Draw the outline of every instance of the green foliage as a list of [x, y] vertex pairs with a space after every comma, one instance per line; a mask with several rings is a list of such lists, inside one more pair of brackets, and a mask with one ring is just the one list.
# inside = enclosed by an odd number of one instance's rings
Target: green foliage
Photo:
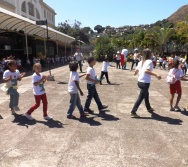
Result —
[[94, 34], [93, 33], [93, 30], [89, 27], [87, 27], [81, 28], [81, 22], [80, 22], [76, 20], [73, 23], [69, 20], [65, 20], [65, 21], [58, 24], [57, 30], [61, 32], [71, 36], [86, 43], [89, 43], [90, 41], [90, 35]]
[[94, 28], [94, 30], [95, 30], [99, 33], [101, 33], [106, 29], [100, 25], [96, 25]]
[[103, 60], [106, 54], [107, 56], [108, 54], [109, 59], [112, 60], [113, 58], [113, 54], [117, 53], [116, 52], [116, 49], [111, 41], [111, 39], [107, 37], [100, 37], [97, 39], [97, 43], [94, 51], [94, 57], [98, 60]]

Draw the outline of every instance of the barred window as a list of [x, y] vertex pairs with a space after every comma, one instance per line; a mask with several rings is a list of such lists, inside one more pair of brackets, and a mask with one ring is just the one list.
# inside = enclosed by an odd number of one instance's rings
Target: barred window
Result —
[[34, 16], [34, 5], [33, 4], [29, 2], [28, 4], [29, 14], [29, 15]]
[[22, 12], [25, 12], [26, 14], [26, 3], [25, 0], [22, 4], [21, 8]]

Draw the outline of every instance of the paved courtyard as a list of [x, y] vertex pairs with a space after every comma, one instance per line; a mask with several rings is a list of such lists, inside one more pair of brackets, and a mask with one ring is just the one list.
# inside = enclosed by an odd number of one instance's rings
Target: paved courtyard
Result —
[[[137, 87], [137, 77], [133, 76], [133, 72], [125, 71], [110, 67], [109, 74], [112, 85], [107, 85], [105, 80], [103, 85], [98, 85], [97, 88], [103, 103], [109, 105], [108, 110], [103, 114], [98, 115], [97, 106], [93, 100], [91, 108], [95, 110], [95, 114], [90, 115], [86, 118], [79, 119], [78, 109], [74, 113], [78, 120], [70, 120], [66, 119], [66, 114], [69, 103], [69, 95], [67, 91], [67, 84], [69, 77], [69, 70], [67, 65], [63, 67], [52, 70], [52, 74], [55, 75], [55, 81], [51, 82], [47, 82], [45, 87], [47, 92], [49, 105], [49, 114], [55, 118], [51, 121], [44, 121], [42, 115], [42, 106], [32, 114], [36, 121], [28, 121], [23, 115], [34, 102], [32, 91], [31, 77], [26, 77], [19, 83], [20, 101], [20, 106], [21, 110], [13, 117], [8, 109], [8, 96], [4, 95], [0, 90], [0, 114], [4, 118], [0, 120], [0, 167], [188, 167], [188, 113], [186, 110], [188, 103], [188, 86], [186, 82], [182, 82], [183, 92], [183, 96], [180, 105], [182, 108], [182, 112], [169, 112], [169, 90], [165, 80], [166, 79], [167, 71], [155, 69], [162, 75], [163, 79], [160, 81], [154, 78], [150, 88], [150, 98], [152, 106], [157, 111], [153, 116], [147, 113], [144, 104], [140, 106], [138, 113], [142, 117], [139, 119], [130, 118], [129, 114], [138, 95], [139, 91]], [[81, 87], [85, 95], [81, 99], [84, 106], [87, 93], [84, 77], [81, 77]], [[101, 65], [99, 62], [95, 68], [98, 75], [100, 75]], [[86, 70], [86, 63], [84, 67]]]

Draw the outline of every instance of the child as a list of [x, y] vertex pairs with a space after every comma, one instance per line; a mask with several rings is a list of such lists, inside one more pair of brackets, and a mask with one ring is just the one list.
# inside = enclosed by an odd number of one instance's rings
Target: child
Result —
[[163, 66], [163, 58], [161, 56], [159, 59], [159, 64], [161, 71], [163, 69], [162, 64]]
[[105, 58], [103, 62], [103, 64], [100, 78], [100, 83], [102, 86], [102, 79], [105, 74], [106, 79], [108, 84], [111, 84], [108, 77], [108, 66], [114, 67], [113, 66], [109, 64], [109, 59], [107, 58]]
[[4, 86], [4, 90], [6, 90], [7, 94], [10, 94], [10, 100], [9, 107], [11, 110], [12, 114], [15, 114], [15, 111], [19, 111], [20, 110], [18, 106], [19, 100], [19, 93], [17, 91], [17, 81], [21, 81], [21, 80], [25, 75], [25, 73], [21, 73], [21, 75], [18, 69], [17, 71], [17, 66], [16, 61], [12, 60], [9, 60], [7, 64], [8, 70], [5, 71], [3, 75], [3, 81], [7, 84]]
[[166, 67], [167, 59], [165, 55], [163, 58], [163, 69], [166, 70]]
[[78, 91], [79, 91], [81, 96], [83, 96], [83, 93], [81, 89], [80, 90], [79, 81], [79, 76], [77, 72], [78, 67], [78, 63], [72, 62], [74, 63], [70, 63], [69, 68], [70, 66], [70, 78], [68, 86], [68, 92], [69, 92], [71, 97], [70, 102], [69, 109], [67, 113], [67, 118], [69, 119], [73, 119], [76, 117], [72, 115], [75, 108], [77, 106], [79, 110], [81, 116], [84, 116], [85, 114], [82, 106], [81, 103]]
[[[170, 84], [170, 95], [171, 93], [170, 100], [170, 111], [180, 110], [179, 106], [178, 105], [181, 98], [182, 92], [181, 84], [180, 80], [188, 81], [188, 79], [183, 78], [184, 76], [183, 71], [178, 68], [180, 64], [179, 61], [180, 60], [174, 60], [173, 63], [172, 67], [173, 67], [169, 72], [169, 74], [167, 75], [169, 75], [173, 74], [176, 82], [174, 84]], [[175, 93], [179, 94], [178, 95], [177, 100], [174, 108], [173, 105], [173, 101]]]
[[28, 111], [25, 115], [29, 120], [33, 120], [33, 117], [31, 115], [34, 111], [35, 110], [40, 106], [40, 102], [42, 99], [43, 105], [43, 115], [45, 120], [50, 120], [53, 118], [49, 116], [48, 117], [47, 110], [47, 99], [44, 87], [44, 83], [46, 82], [47, 78], [47, 76], [45, 76], [40, 73], [41, 71], [41, 64], [39, 63], [35, 63], [33, 67], [34, 73], [32, 77], [33, 89], [34, 96], [35, 98], [36, 104], [33, 105]]
[[95, 84], [98, 84], [99, 82], [100, 81], [96, 80], [96, 75], [93, 67], [96, 63], [96, 61], [93, 57], [89, 57], [88, 59], [88, 63], [89, 65], [87, 69], [86, 77], [87, 83], [88, 94], [85, 105], [84, 110], [86, 112], [93, 113], [93, 111], [89, 109], [91, 102], [92, 98], [94, 98], [96, 103], [97, 103], [99, 111], [100, 112], [105, 109], [109, 107], [108, 106], [102, 105], [102, 104], [98, 95]]

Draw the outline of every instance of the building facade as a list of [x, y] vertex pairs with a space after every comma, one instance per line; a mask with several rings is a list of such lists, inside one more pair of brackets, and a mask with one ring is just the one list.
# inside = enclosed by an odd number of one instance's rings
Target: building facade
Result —
[[[56, 14], [55, 11], [42, 0], [0, 0], [0, 59], [1, 59], [10, 55], [15, 55], [13, 56], [18, 57], [24, 61], [28, 58], [32, 60], [34, 56], [35, 57], [40, 57], [42, 54], [45, 58], [48, 57], [54, 57], [55, 55], [66, 56], [72, 54], [73, 47], [72, 43], [75, 39], [65, 34], [58, 32], [55, 28], [55, 18]], [[43, 26], [36, 25], [35, 20], [47, 20], [50, 28], [48, 28], [48, 37], [47, 39], [46, 28], [47, 27]]]
[[47, 19], [49, 26], [53, 28], [55, 27], [55, 18], [56, 14], [54, 9], [53, 9], [49, 6], [42, 0], [0, 0], [0, 7], [1, 7], [12, 12], [24, 17], [28, 18], [34, 21], [39, 20], [45, 20]]

